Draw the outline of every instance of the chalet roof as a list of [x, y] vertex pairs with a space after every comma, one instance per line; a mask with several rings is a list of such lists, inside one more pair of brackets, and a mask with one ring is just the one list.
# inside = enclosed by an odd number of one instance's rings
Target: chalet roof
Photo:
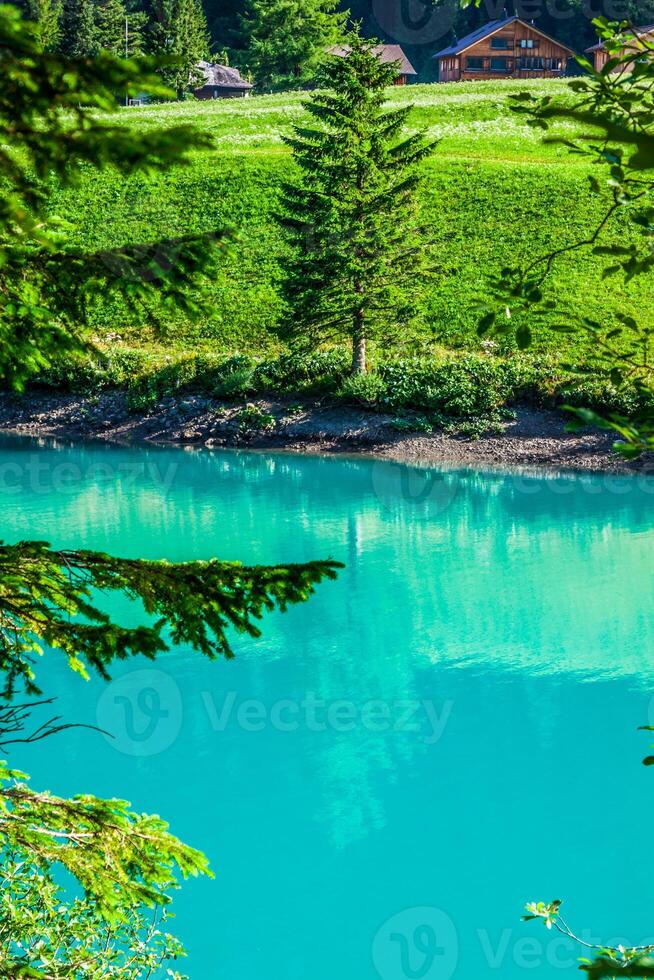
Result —
[[246, 90], [252, 89], [253, 85], [241, 77], [237, 69], [217, 64], [200, 61], [197, 67], [204, 74], [205, 78], [203, 85], [197, 87], [212, 86], [224, 88]]
[[520, 22], [539, 35], [552, 41], [565, 50], [574, 53], [571, 49], [557, 40], [516, 15], [514, 15], [489, 22], [473, 31], [450, 46], [436, 53], [433, 57], [438, 59], [460, 54], [480, 41], [491, 36], [509, 24], [516, 22]]
[[[637, 37], [639, 37], [650, 34], [654, 34], [654, 24], [635, 28], [635, 33]], [[584, 50], [589, 53], [604, 49], [605, 43], [602, 41]]]
[[[408, 75], [417, 75], [416, 71], [411, 64], [400, 45], [394, 44], [378, 45], [372, 49], [382, 63], [387, 64], [396, 62], [400, 63], [399, 74]], [[350, 47], [346, 45], [342, 45], [331, 48], [329, 53], [339, 57], [346, 57], [350, 52]]]

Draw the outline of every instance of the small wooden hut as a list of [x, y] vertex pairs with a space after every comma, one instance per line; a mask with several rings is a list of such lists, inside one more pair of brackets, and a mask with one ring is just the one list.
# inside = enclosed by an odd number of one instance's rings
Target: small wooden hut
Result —
[[[619, 57], [625, 57], [642, 50], [650, 49], [654, 42], [654, 24], [635, 28], [633, 32], [633, 40], [628, 41], [617, 55]], [[600, 72], [608, 60], [617, 54], [607, 52], [604, 42], [600, 42], [586, 49], [586, 53], [591, 55], [595, 70]], [[617, 72], [631, 71], [631, 65], [617, 66]]]
[[198, 74], [204, 75], [204, 83], [193, 90], [196, 98], [204, 100], [226, 98], [237, 98], [249, 95], [253, 85], [241, 77], [238, 69], [202, 61], [198, 65]]

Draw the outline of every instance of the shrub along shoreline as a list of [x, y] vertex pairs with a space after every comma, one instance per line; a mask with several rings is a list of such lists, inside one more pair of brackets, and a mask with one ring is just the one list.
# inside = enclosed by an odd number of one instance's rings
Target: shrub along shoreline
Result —
[[167, 400], [176, 400], [196, 394], [217, 402], [246, 402], [260, 396], [302, 401], [319, 399], [323, 404], [340, 405], [392, 416], [392, 425], [399, 433], [442, 431], [471, 438], [501, 433], [504, 423], [514, 417], [517, 405], [551, 410], [577, 404], [603, 412], [618, 413], [634, 410], [633, 398], [604, 381], [589, 378], [581, 380], [543, 355], [479, 353], [443, 351], [439, 357], [382, 360], [365, 376], [351, 377], [349, 351], [327, 350], [304, 354], [288, 353], [260, 359], [244, 354], [226, 356], [208, 351], [172, 356], [119, 345], [84, 357], [64, 360], [39, 376], [32, 389], [95, 397], [101, 392], [124, 391], [127, 411], [135, 416], [150, 413]]

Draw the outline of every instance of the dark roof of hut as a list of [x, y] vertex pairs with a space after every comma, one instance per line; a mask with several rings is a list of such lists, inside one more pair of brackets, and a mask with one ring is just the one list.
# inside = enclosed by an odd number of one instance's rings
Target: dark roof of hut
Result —
[[[636, 37], [640, 37], [646, 35], [654, 33], [654, 24], [634, 28], [634, 33]], [[584, 50], [588, 53], [604, 49], [605, 43], [602, 41]]]
[[204, 74], [205, 79], [202, 85], [196, 87], [202, 87], [206, 86], [246, 90], [252, 89], [253, 85], [241, 77], [237, 69], [217, 64], [200, 61], [197, 67]]
[[[390, 63], [399, 62], [399, 74], [408, 75], [417, 75], [417, 73], [403, 51], [400, 45], [379, 45], [373, 48], [374, 53], [378, 56], [380, 61], [385, 64]], [[329, 53], [336, 56], [345, 57], [350, 53], [350, 47], [346, 45], [342, 45], [331, 48]]]

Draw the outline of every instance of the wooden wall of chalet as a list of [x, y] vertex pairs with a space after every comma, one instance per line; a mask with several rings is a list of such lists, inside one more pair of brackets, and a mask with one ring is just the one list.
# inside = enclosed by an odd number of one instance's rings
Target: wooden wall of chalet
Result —
[[[507, 25], [492, 35], [484, 38], [456, 56], [439, 58], [439, 81], [484, 80], [503, 78], [558, 77], [565, 72], [570, 53], [567, 49], [531, 29], [529, 25], [517, 21]], [[497, 47], [498, 41], [506, 42], [506, 48]], [[490, 67], [492, 58], [495, 67]]]
[[249, 90], [222, 86], [207, 85], [194, 90], [195, 97], [200, 100], [226, 99], [231, 98], [243, 98], [249, 96]]
[[[616, 57], [615, 53], [610, 55], [604, 48], [599, 48], [592, 52], [595, 70], [600, 71], [610, 58]], [[634, 44], [628, 45], [621, 49], [618, 56], [623, 57], [630, 55], [639, 49], [636, 41]], [[642, 35], [646, 45], [650, 45], [654, 43], [654, 32]], [[621, 66], [616, 72], [620, 74], [632, 71], [633, 65], [626, 66]]]

